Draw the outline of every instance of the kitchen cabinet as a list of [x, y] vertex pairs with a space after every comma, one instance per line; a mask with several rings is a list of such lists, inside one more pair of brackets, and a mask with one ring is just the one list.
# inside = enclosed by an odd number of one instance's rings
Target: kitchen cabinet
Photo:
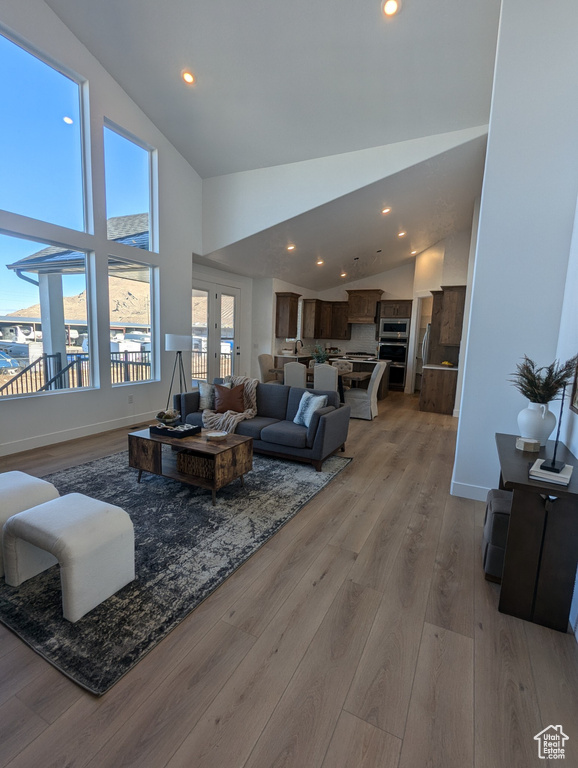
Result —
[[449, 286], [441, 288], [443, 292], [442, 303], [440, 335], [439, 340], [441, 345], [450, 346], [459, 346], [461, 341], [464, 312], [466, 286]]
[[351, 323], [368, 324], [374, 324], [377, 318], [378, 308], [377, 306], [381, 299], [382, 290], [347, 290], [348, 295], [349, 313], [348, 321]]
[[326, 339], [351, 339], [351, 331], [348, 322], [348, 302], [328, 302], [315, 299], [303, 299], [303, 308], [302, 332], [303, 338]]
[[331, 329], [331, 334], [329, 338], [334, 339], [347, 340], [351, 338], [351, 326], [348, 321], [349, 311], [349, 302], [332, 302], [331, 306], [332, 310]]
[[316, 299], [303, 299], [302, 329], [303, 338], [326, 339], [331, 338], [332, 314], [332, 303], [323, 301]]
[[296, 338], [297, 334], [298, 302], [300, 294], [285, 292], [276, 292], [275, 336], [278, 338]]
[[432, 365], [424, 365], [422, 373], [419, 407], [420, 411], [439, 413], [452, 415], [455, 402], [458, 372], [456, 368]]
[[380, 302], [380, 317], [384, 318], [391, 317], [410, 318], [412, 309], [412, 300], [384, 300]]

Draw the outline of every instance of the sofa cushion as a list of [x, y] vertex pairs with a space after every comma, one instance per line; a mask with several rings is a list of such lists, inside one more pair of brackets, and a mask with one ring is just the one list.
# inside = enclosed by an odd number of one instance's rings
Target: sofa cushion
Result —
[[259, 384], [256, 389], [257, 411], [257, 415], [280, 420], [286, 419], [287, 402], [291, 388], [284, 385], [272, 387]]
[[225, 413], [228, 411], [233, 411], [239, 413], [243, 413], [245, 409], [244, 402], [244, 385], [242, 384], [232, 387], [224, 385], [215, 384], [215, 411], [218, 413]]
[[277, 422], [266, 427], [261, 430], [261, 440], [265, 442], [277, 444], [283, 446], [288, 446], [296, 448], [307, 448], [307, 428], [290, 421], [285, 420]]
[[326, 406], [327, 402], [327, 395], [315, 395], [306, 391], [302, 396], [300, 402], [299, 407], [293, 421], [297, 424], [307, 427], [309, 427], [313, 414], [317, 411]]
[[270, 418], [259, 416], [253, 417], [255, 418], [245, 420], [239, 423], [236, 428], [235, 433], [241, 435], [251, 437], [255, 439], [260, 439], [262, 429], [271, 425], [272, 424], [277, 423], [277, 419]]
[[202, 411], [197, 411], [192, 413], [187, 414], [185, 419], [185, 423], [194, 425], [195, 426], [202, 426]]

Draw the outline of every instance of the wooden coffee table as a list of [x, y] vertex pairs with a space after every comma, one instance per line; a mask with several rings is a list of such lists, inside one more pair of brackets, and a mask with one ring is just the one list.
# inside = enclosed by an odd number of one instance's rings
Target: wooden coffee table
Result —
[[[148, 428], [143, 430], [129, 433], [129, 466], [139, 470], [138, 483], [144, 471], [163, 476], [212, 491], [212, 502], [215, 506], [216, 491], [238, 478], [244, 483], [244, 474], [252, 469], [253, 447], [253, 438], [229, 433], [223, 442], [209, 442], [205, 436], [207, 430], [187, 438], [175, 438], [159, 435], [151, 435]], [[163, 445], [172, 446], [172, 451], [162, 451]]]

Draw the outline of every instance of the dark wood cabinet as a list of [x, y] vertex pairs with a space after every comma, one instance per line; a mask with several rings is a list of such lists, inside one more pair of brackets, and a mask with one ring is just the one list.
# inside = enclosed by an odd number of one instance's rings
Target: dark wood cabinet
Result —
[[331, 324], [331, 303], [322, 301], [317, 299], [303, 299], [302, 327], [302, 332], [303, 338], [311, 338], [315, 339], [326, 338], [330, 338]]
[[[500, 465], [500, 488], [513, 491], [499, 603], [499, 611], [563, 632], [567, 632], [577, 566], [578, 540], [578, 478], [575, 471], [567, 487], [528, 478], [528, 464], [539, 458], [552, 458], [555, 443], [551, 441], [537, 453], [529, 453], [515, 449], [516, 435], [496, 434], [496, 440]], [[578, 460], [563, 444], [558, 444], [557, 459], [576, 467]]]
[[348, 321], [351, 323], [370, 324], [375, 324], [378, 314], [378, 306], [383, 290], [347, 290], [348, 295], [349, 313]]
[[348, 313], [348, 302], [328, 302], [316, 299], [303, 299], [302, 335], [304, 339], [349, 339], [352, 335], [347, 321]]
[[276, 338], [296, 338], [297, 334], [298, 302], [300, 294], [285, 292], [276, 292], [275, 334]]
[[464, 312], [466, 286], [449, 286], [442, 288], [443, 293], [442, 302], [440, 335], [439, 339], [441, 345], [450, 346], [459, 346], [461, 341]]
[[444, 361], [448, 361], [457, 367], [459, 360], [459, 355], [464, 312], [465, 294], [466, 286], [449, 286], [437, 291], [431, 291], [433, 298], [429, 353], [428, 363], [439, 364]]
[[455, 401], [457, 382], [457, 369], [437, 369], [424, 367], [422, 371], [421, 389], [420, 394], [419, 407], [421, 411], [447, 414], [452, 416]]
[[331, 330], [330, 338], [333, 339], [347, 340], [351, 338], [351, 326], [348, 321], [349, 311], [349, 302], [332, 302], [331, 307], [332, 311]]
[[319, 314], [319, 338], [327, 339], [332, 338], [332, 303], [328, 302], [320, 301]]
[[384, 318], [391, 317], [410, 318], [412, 309], [412, 300], [382, 300], [380, 303], [380, 317]]

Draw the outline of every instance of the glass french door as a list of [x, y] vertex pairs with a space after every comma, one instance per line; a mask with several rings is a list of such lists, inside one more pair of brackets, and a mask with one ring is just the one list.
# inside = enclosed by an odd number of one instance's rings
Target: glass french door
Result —
[[192, 379], [213, 381], [213, 378], [236, 374], [240, 352], [238, 337], [238, 324], [237, 319], [239, 303], [239, 289], [202, 281], [195, 281], [192, 293], [192, 335], [193, 339], [192, 362]]

